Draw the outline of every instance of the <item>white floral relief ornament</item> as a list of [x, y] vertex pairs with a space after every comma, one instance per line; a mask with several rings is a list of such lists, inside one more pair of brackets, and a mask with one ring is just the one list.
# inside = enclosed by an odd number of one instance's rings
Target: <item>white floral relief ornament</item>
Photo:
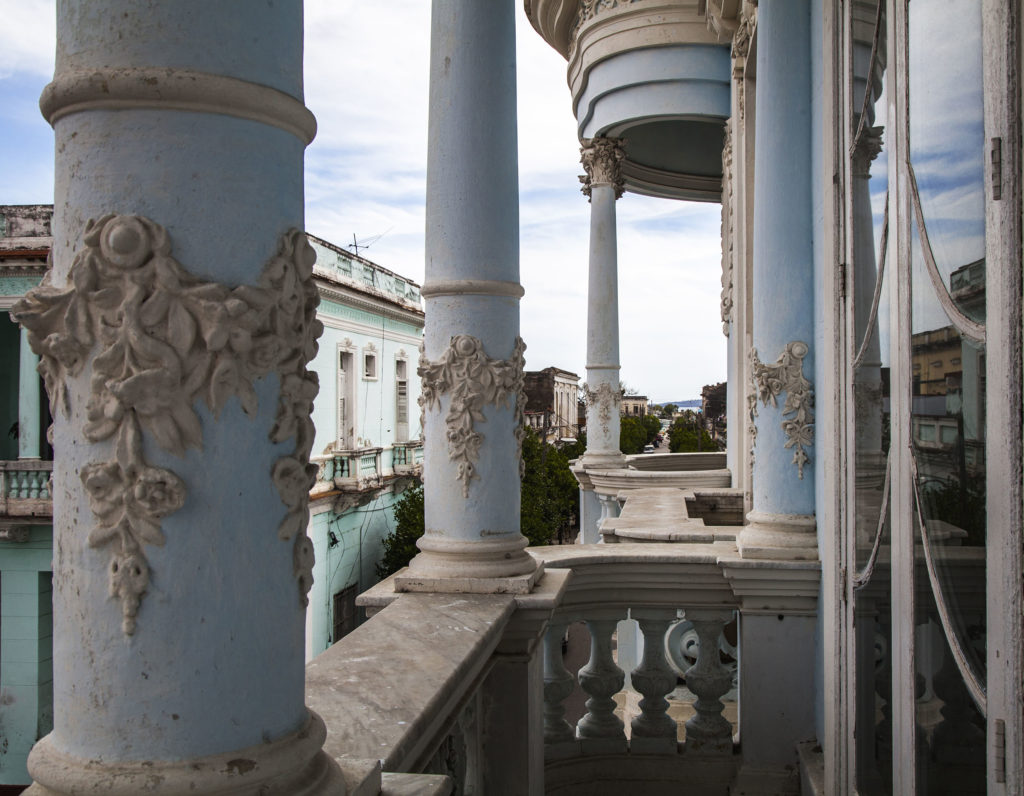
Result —
[[609, 432], [609, 426], [613, 413], [618, 414], [621, 407], [621, 390], [614, 389], [606, 382], [599, 385], [596, 391], [590, 389], [585, 382], [583, 388], [587, 403], [597, 408], [597, 418], [602, 428], [603, 433], [607, 436]]
[[761, 362], [755, 348], [751, 353], [751, 369], [753, 383], [756, 393], [752, 408], [752, 417], [756, 415], [756, 405], [758, 398], [764, 406], [777, 407], [778, 396], [786, 392], [786, 397], [782, 411], [783, 420], [781, 425], [787, 437], [785, 448], [794, 450], [792, 462], [797, 465], [798, 476], [802, 481], [804, 465], [810, 461], [807, 451], [813, 444], [814, 429], [813, 416], [813, 396], [812, 383], [803, 376], [803, 361], [809, 350], [806, 342], [794, 341], [787, 344], [785, 349], [774, 364], [768, 365]]
[[282, 540], [295, 538], [292, 563], [304, 606], [312, 583], [312, 544], [304, 532], [308, 522], [308, 492], [315, 479], [316, 466], [309, 463], [314, 431], [310, 415], [318, 387], [317, 376], [305, 367], [315, 355], [322, 326], [315, 316], [318, 294], [311, 275], [315, 254], [301, 231], [293, 230], [282, 236], [277, 254], [266, 264], [257, 286], [241, 285], [233, 288], [194, 277], [171, 257], [167, 230], [144, 217], [110, 214], [88, 223], [65, 288], [52, 285], [50, 273], [12, 309], [12, 317], [28, 330], [31, 347], [36, 352], [54, 413], [69, 411], [65, 380], [82, 372], [88, 355], [98, 345], [101, 349], [93, 361], [83, 436], [92, 443], [114, 440], [114, 459], [89, 463], [79, 473], [97, 522], [87, 536], [90, 547], [112, 546], [109, 593], [121, 602], [124, 633], [133, 634], [141, 598], [149, 586], [149, 568], [143, 546], [166, 543], [160, 520], [181, 508], [186, 500], [185, 482], [174, 472], [148, 464], [142, 452], [142, 434], [146, 433], [164, 450], [181, 458], [188, 448], [202, 449], [202, 426], [194, 407], [202, 399], [217, 418], [230, 397], [235, 396], [250, 417], [258, 411], [254, 380], [277, 372], [281, 386], [275, 423], [269, 436], [277, 444], [295, 438], [295, 450], [275, 462], [270, 475], [288, 512], [277, 530]]
[[517, 336], [511, 357], [507, 361], [488, 358], [479, 339], [469, 335], [452, 336], [448, 347], [437, 361], [429, 361], [421, 344], [418, 372], [422, 381], [421, 394], [418, 400], [421, 407], [421, 429], [425, 410], [439, 408], [441, 395], [451, 393], [449, 408], [445, 418], [450, 460], [457, 463], [456, 479], [462, 482], [463, 497], [468, 498], [471, 479], [479, 477], [475, 469], [483, 436], [475, 427], [475, 422], [485, 422], [483, 407], [489, 404], [498, 407], [513, 408], [520, 477], [523, 477], [522, 443], [526, 433], [524, 424], [526, 399], [524, 384], [525, 342]]

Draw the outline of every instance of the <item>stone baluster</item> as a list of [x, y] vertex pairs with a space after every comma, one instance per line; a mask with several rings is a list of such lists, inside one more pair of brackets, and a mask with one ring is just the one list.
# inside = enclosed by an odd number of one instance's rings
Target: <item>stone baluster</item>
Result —
[[550, 622], [544, 638], [544, 733], [545, 744], [551, 744], [574, 741], [573, 727], [565, 718], [565, 701], [572, 692], [575, 684], [573, 676], [563, 665], [562, 642], [567, 626], [567, 621]]
[[625, 674], [616, 664], [612, 652], [612, 636], [619, 617], [612, 618], [587, 619], [586, 623], [591, 636], [591, 650], [589, 662], [578, 673], [579, 683], [589, 698], [586, 703], [587, 713], [578, 721], [577, 734], [579, 738], [610, 742], [601, 746], [602, 751], [625, 750], [624, 724], [614, 713], [617, 704], [613, 698], [624, 686]]
[[687, 687], [698, 697], [694, 707], [696, 714], [686, 722], [686, 748], [688, 752], [713, 753], [732, 753], [732, 727], [722, 714], [724, 706], [720, 699], [731, 688], [733, 674], [720, 662], [719, 643], [724, 625], [731, 619], [731, 612], [713, 611], [687, 611], [686, 616], [693, 624], [699, 638], [698, 657], [696, 663], [685, 672]]
[[28, 498], [34, 500], [39, 498], [40, 494], [40, 480], [41, 473], [38, 471], [27, 471], [28, 481]]
[[31, 490], [30, 479], [30, 473], [27, 471], [21, 471], [17, 474], [18, 478], [19, 486], [17, 497], [24, 499], [29, 499]]
[[678, 678], [666, 661], [664, 639], [669, 626], [676, 618], [674, 610], [644, 609], [632, 609], [631, 616], [638, 620], [644, 638], [642, 662], [631, 674], [632, 686], [643, 695], [639, 705], [641, 712], [631, 723], [631, 752], [661, 752], [670, 753], [675, 751], [677, 743], [677, 723], [667, 714], [668, 702], [665, 696], [674, 689]]
[[39, 497], [42, 499], [52, 499], [51, 477], [52, 475], [51, 471], [40, 471], [40, 490]]

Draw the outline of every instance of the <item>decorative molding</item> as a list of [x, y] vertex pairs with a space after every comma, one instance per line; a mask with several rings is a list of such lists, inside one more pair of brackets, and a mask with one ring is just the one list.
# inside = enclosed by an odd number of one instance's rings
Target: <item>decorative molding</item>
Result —
[[753, 23], [751, 17], [745, 13], [741, 15], [738, 25], [733, 34], [732, 41], [731, 54], [733, 59], [745, 59], [749, 53], [749, 49], [753, 30]]
[[624, 180], [621, 170], [621, 164], [625, 157], [624, 140], [619, 138], [600, 137], [591, 139], [584, 139], [581, 149], [581, 163], [586, 171], [586, 175], [580, 175], [579, 179], [583, 186], [580, 191], [589, 199], [594, 185], [610, 185], [614, 190], [616, 199], [620, 198], [624, 191]]
[[732, 200], [733, 195], [732, 146], [732, 126], [731, 119], [726, 121], [724, 128], [725, 135], [723, 147], [722, 162], [723, 173], [722, 186], [721, 236], [722, 244], [722, 266], [720, 310], [723, 334], [729, 336], [730, 324], [733, 319], [733, 225]]
[[39, 103], [42, 114], [52, 126], [61, 118], [81, 111], [114, 110], [172, 109], [231, 116], [274, 126], [294, 135], [307, 146], [316, 135], [316, 119], [300, 100], [274, 88], [227, 76], [186, 69], [162, 67], [108, 67], [77, 70], [60, 70], [56, 79], [44, 88]]
[[523, 476], [522, 442], [526, 432], [524, 423], [526, 396], [524, 386], [525, 342], [517, 336], [512, 355], [508, 360], [497, 360], [487, 357], [481, 340], [469, 335], [456, 335], [451, 338], [448, 348], [437, 361], [429, 361], [421, 345], [418, 372], [423, 383], [418, 401], [421, 409], [421, 429], [426, 409], [439, 409], [442, 394], [451, 393], [449, 408], [445, 418], [450, 460], [458, 464], [456, 479], [462, 482], [463, 497], [468, 498], [470, 481], [477, 476], [474, 463], [478, 458], [483, 435], [475, 429], [475, 423], [486, 420], [481, 410], [486, 404], [508, 408], [512, 400], [515, 417], [515, 434], [520, 472]]
[[587, 405], [595, 407], [597, 412], [597, 419], [605, 436], [609, 435], [609, 424], [613, 416], [620, 414], [622, 395], [621, 390], [615, 389], [608, 383], [604, 382], [598, 386], [597, 390], [590, 390], [588, 383], [583, 383], [582, 388], [586, 399]]
[[189, 448], [202, 449], [203, 432], [194, 404], [202, 399], [217, 418], [233, 395], [249, 417], [258, 411], [254, 380], [276, 372], [281, 384], [275, 424], [268, 437], [276, 444], [295, 437], [295, 451], [275, 461], [270, 474], [287, 512], [277, 531], [282, 541], [294, 538], [293, 565], [304, 606], [312, 581], [312, 546], [305, 534], [308, 518], [308, 494], [315, 481], [317, 466], [309, 463], [314, 434], [310, 413], [318, 388], [317, 375], [305, 368], [315, 355], [322, 326], [315, 316], [318, 294], [311, 275], [315, 254], [301, 231], [291, 230], [281, 238], [277, 254], [265, 265], [257, 286], [243, 285], [233, 288], [192, 276], [173, 258], [166, 229], [141, 216], [109, 214], [88, 223], [64, 288], [52, 284], [52, 272], [12, 310], [12, 316], [28, 330], [30, 346], [38, 354], [53, 413], [70, 414], [66, 379], [81, 374], [91, 351], [101, 348], [94, 359], [83, 435], [90, 443], [113, 442], [112, 458], [86, 464], [80, 475], [97, 522], [87, 536], [90, 547], [112, 546], [109, 590], [121, 602], [124, 633], [133, 634], [141, 598], [148, 588], [149, 568], [143, 546], [165, 544], [161, 520], [185, 505], [186, 484], [176, 473], [148, 464], [143, 453], [143, 432], [162, 449], [181, 458]]
[[584, 24], [604, 11], [639, 2], [639, 0], [580, 0], [577, 14], [570, 33], [570, 38], [568, 58], [571, 62], [577, 46], [579, 32]]
[[451, 280], [434, 280], [422, 286], [420, 293], [425, 298], [454, 295], [485, 295], [520, 298], [526, 293], [521, 283], [512, 281], [477, 279], [453, 279]]
[[777, 407], [777, 399], [785, 391], [786, 398], [782, 411], [783, 420], [781, 425], [788, 438], [784, 448], [794, 448], [793, 463], [797, 465], [798, 475], [802, 481], [804, 465], [810, 460], [806, 450], [813, 445], [814, 424], [813, 419], [813, 394], [812, 383], [803, 376], [803, 361], [809, 350], [806, 343], [799, 341], [789, 342], [774, 364], [766, 365], [759, 360], [756, 348], [751, 350], [751, 372], [755, 395], [752, 417], [756, 415], [756, 405], [758, 398], [764, 406]]

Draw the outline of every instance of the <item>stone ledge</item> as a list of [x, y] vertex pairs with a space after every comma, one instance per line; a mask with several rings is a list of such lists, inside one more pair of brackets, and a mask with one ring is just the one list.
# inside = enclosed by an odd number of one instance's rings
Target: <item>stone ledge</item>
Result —
[[446, 775], [385, 773], [382, 778], [380, 796], [447, 796], [453, 792], [452, 780]]
[[410, 593], [437, 593], [460, 594], [496, 594], [525, 595], [532, 591], [543, 574], [544, 565], [541, 561], [532, 572], [520, 576], [497, 578], [475, 577], [431, 577], [417, 576], [407, 567], [396, 574], [392, 582], [395, 591]]
[[380, 759], [385, 771], [416, 771], [434, 751], [455, 712], [476, 689], [515, 610], [515, 599], [509, 595], [473, 595], [472, 599], [452, 594], [399, 594], [370, 621], [362, 625], [306, 665], [306, 703], [323, 717], [328, 729], [324, 749], [332, 758]]

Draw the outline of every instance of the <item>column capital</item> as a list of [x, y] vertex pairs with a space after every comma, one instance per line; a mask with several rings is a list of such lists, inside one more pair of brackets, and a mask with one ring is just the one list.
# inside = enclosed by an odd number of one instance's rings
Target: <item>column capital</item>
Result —
[[597, 137], [590, 139], [584, 139], [581, 148], [581, 162], [587, 173], [578, 177], [583, 185], [581, 192], [590, 199], [593, 186], [608, 185], [614, 189], [616, 199], [621, 197], [624, 191], [624, 180], [621, 173], [621, 162], [625, 158], [624, 139], [607, 137]]
[[883, 147], [884, 126], [866, 126], [861, 129], [860, 134], [855, 142], [852, 160], [854, 176], [869, 177], [871, 164], [881, 152]]

